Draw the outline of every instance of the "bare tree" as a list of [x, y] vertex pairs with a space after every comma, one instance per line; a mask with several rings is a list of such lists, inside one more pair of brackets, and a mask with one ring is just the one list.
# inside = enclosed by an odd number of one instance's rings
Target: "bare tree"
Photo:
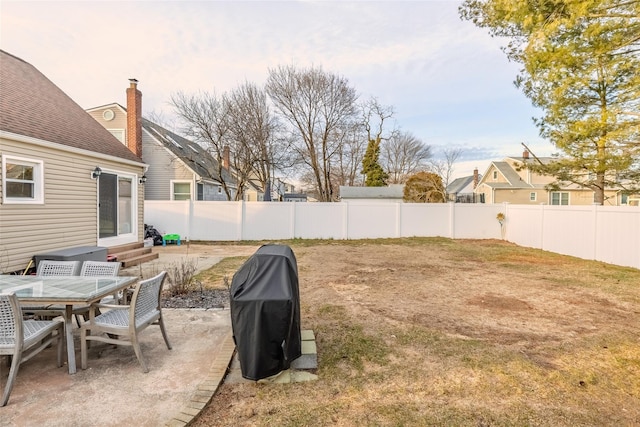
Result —
[[380, 164], [380, 149], [383, 139], [386, 140], [383, 136], [385, 121], [393, 117], [394, 112], [392, 106], [384, 106], [379, 103], [377, 99], [371, 98], [362, 105], [362, 118], [363, 126], [367, 134], [367, 147], [363, 159], [363, 167], [362, 171], [365, 176], [365, 186], [383, 186], [387, 184], [388, 174]]
[[397, 131], [381, 146], [381, 162], [389, 176], [388, 183], [405, 183], [409, 176], [428, 169], [428, 162], [432, 156], [431, 146], [426, 145], [412, 134], [408, 132]]
[[279, 124], [276, 117], [271, 111], [265, 91], [252, 83], [247, 82], [234, 89], [226, 99], [228, 104], [230, 132], [229, 139], [229, 145], [234, 147], [233, 160], [234, 171], [236, 175], [242, 175], [245, 182], [250, 179], [257, 179], [265, 193], [265, 197], [269, 197], [270, 187], [274, 172], [291, 166], [291, 161], [287, 141], [279, 136]]
[[450, 182], [454, 169], [454, 165], [463, 152], [464, 151], [460, 148], [449, 147], [442, 150], [443, 155], [443, 159], [435, 159], [430, 162], [430, 169], [442, 178], [442, 185], [444, 200], [448, 200], [448, 194], [446, 190]]
[[361, 174], [362, 162], [366, 146], [366, 136], [363, 132], [362, 126], [358, 123], [353, 122], [345, 125], [337, 135], [340, 138], [339, 151], [336, 162], [336, 166], [333, 170], [333, 175], [332, 179], [337, 186], [343, 185], [348, 186], [358, 186], [363, 185], [363, 175]]
[[[229, 135], [229, 113], [226, 102], [214, 93], [203, 92], [196, 95], [189, 95], [179, 92], [172, 95], [170, 102], [176, 113], [183, 123], [183, 130], [186, 136], [205, 147], [217, 162], [215, 171], [211, 171], [213, 176], [220, 182], [228, 200], [233, 200], [233, 185], [230, 181], [228, 166], [225, 161], [225, 151], [228, 147]], [[241, 190], [244, 184], [242, 181], [236, 181], [237, 189], [234, 199], [239, 200], [242, 196]]]
[[331, 201], [338, 196], [331, 179], [333, 163], [340, 152], [340, 130], [350, 119], [355, 112], [356, 93], [345, 78], [326, 72], [319, 68], [297, 69], [293, 66], [281, 67], [269, 70], [266, 91], [278, 110], [294, 129], [299, 139], [293, 147], [303, 162], [312, 171], [315, 187], [320, 201]]

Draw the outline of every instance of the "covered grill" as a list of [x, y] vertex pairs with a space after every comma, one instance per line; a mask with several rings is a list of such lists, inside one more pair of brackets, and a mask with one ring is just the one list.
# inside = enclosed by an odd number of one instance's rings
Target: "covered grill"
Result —
[[230, 304], [233, 334], [243, 378], [257, 380], [271, 376], [289, 368], [292, 361], [301, 356], [300, 308], [298, 274], [296, 258], [291, 248], [285, 245], [263, 245], [237, 270], [233, 277], [230, 292]]

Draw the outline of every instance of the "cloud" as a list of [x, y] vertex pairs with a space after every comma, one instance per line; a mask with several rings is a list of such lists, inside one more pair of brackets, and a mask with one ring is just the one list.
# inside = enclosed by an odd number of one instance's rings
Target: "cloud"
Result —
[[0, 19], [0, 47], [34, 65], [83, 107], [88, 108], [112, 102], [125, 103], [125, 90], [131, 77], [138, 78], [143, 95], [143, 111], [171, 112], [168, 102], [172, 93], [206, 91], [226, 92], [246, 80], [259, 84], [266, 82], [269, 69], [280, 65], [317, 66], [345, 77], [363, 97], [375, 96], [382, 104], [395, 106], [397, 125], [431, 145], [455, 144], [466, 147], [476, 158], [516, 150], [520, 141], [540, 142], [530, 117], [536, 114], [526, 98], [514, 88], [512, 82], [518, 71], [517, 65], [509, 63], [499, 47], [504, 41], [492, 38], [485, 31], [459, 19], [457, 9], [459, 1], [327, 2], [323, 1], [283, 2], [206, 1], [158, 2], [128, 1], [79, 1], [21, 2], [3, 1]]

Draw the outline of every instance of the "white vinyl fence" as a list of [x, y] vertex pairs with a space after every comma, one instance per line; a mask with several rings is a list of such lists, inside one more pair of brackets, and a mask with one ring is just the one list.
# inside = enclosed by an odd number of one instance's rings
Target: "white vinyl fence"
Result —
[[[466, 204], [426, 204], [375, 202], [317, 203], [235, 202], [202, 201], [145, 201], [145, 223], [153, 225], [161, 233], [177, 233], [184, 240], [211, 241], [260, 241], [294, 239], [357, 239], [411, 237], [446, 237], [456, 239], [504, 239], [520, 245], [588, 259], [598, 260], [613, 264], [640, 268], [640, 207], [629, 207]], [[501, 211], [506, 217], [503, 229], [495, 217]]]

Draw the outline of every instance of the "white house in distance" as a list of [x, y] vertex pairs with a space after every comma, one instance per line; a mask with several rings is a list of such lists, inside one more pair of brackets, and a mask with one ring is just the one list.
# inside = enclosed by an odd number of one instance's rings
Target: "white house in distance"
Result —
[[450, 202], [463, 203], [480, 203], [485, 202], [473, 192], [478, 184], [481, 177], [478, 173], [477, 167], [474, 171], [473, 175], [458, 178], [452, 181], [446, 188], [449, 199]]

